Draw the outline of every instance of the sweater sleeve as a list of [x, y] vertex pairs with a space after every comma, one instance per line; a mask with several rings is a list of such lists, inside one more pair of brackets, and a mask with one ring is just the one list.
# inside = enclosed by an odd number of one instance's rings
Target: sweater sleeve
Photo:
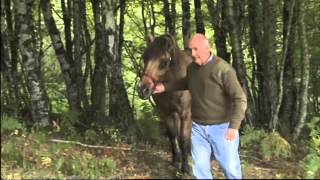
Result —
[[226, 94], [230, 98], [231, 102], [231, 116], [230, 123], [229, 127], [235, 129], [239, 129], [242, 121], [244, 119], [247, 106], [247, 98], [237, 78], [235, 70], [232, 67], [223, 73], [223, 82]]

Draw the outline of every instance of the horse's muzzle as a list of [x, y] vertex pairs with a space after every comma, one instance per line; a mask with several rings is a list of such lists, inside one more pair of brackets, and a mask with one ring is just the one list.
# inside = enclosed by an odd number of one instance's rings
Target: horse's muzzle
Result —
[[138, 95], [141, 99], [145, 100], [149, 99], [149, 98], [152, 94], [153, 90], [152, 89], [148, 87], [143, 85], [144, 84], [138, 83], [137, 88]]

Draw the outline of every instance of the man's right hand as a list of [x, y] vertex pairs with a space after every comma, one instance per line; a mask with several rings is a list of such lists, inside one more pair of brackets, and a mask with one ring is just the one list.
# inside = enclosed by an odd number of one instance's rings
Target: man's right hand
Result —
[[165, 91], [165, 87], [163, 83], [157, 83], [154, 89], [153, 94], [161, 93]]

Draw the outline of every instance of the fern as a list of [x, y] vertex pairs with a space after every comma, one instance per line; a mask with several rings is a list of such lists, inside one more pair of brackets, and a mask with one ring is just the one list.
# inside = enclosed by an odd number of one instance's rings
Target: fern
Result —
[[291, 156], [291, 145], [283, 138], [276, 132], [275, 132], [267, 135], [261, 142], [260, 146], [262, 153], [263, 158], [267, 160], [273, 159], [276, 158], [287, 158]]
[[307, 122], [307, 127], [312, 131], [310, 132], [311, 140], [309, 146], [309, 152], [308, 154], [303, 160], [305, 175], [304, 175], [306, 179], [310, 179], [319, 178], [320, 174], [320, 125], [320, 117], [314, 117], [308, 124]]
[[264, 130], [260, 129], [254, 129], [254, 127], [247, 125], [244, 128], [243, 135], [241, 137], [241, 147], [251, 147], [252, 145], [259, 144], [262, 138], [263, 139], [266, 135], [267, 137], [267, 133]]

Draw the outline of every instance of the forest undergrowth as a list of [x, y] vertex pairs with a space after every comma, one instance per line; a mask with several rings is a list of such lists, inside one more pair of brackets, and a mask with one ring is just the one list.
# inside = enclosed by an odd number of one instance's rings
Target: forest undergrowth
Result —
[[[11, 123], [11, 125], [3, 124], [7, 129], [1, 128], [1, 179], [52, 179], [73, 179], [77, 178], [86, 179], [152, 179], [159, 178], [163, 179], [182, 178], [191, 178], [184, 176], [171, 165], [170, 161], [171, 155], [167, 139], [161, 136], [152, 141], [144, 140], [140, 138], [130, 143], [121, 140], [119, 131], [113, 130], [109, 138], [113, 141], [108, 143], [100, 141], [98, 135], [93, 138], [83, 138], [75, 139], [63, 137], [60, 133], [43, 131], [38, 131], [28, 132], [22, 125]], [[288, 149], [287, 144], [282, 142], [284, 140], [276, 134], [266, 136], [266, 132], [246, 128], [246, 134], [242, 136], [240, 151], [242, 169], [244, 178], [249, 179], [302, 179], [308, 177], [308, 173], [305, 168], [304, 156], [298, 156], [294, 149]], [[215, 178], [224, 178], [223, 174], [216, 161], [212, 160], [212, 167]], [[261, 146], [256, 141], [269, 141], [272, 151], [268, 152], [267, 145]], [[312, 178], [319, 178], [319, 170], [316, 165], [311, 165], [315, 170]], [[277, 144], [278, 149], [272, 146], [272, 144]], [[265, 139], [267, 136], [272, 139]]]

